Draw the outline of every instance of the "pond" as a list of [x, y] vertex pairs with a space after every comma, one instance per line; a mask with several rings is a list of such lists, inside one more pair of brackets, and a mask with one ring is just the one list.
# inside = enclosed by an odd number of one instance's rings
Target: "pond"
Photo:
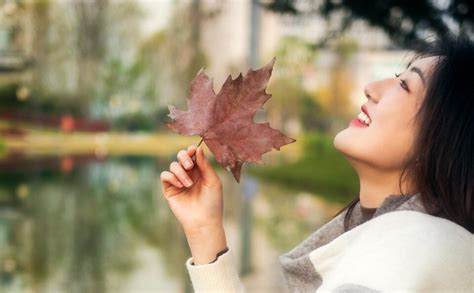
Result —
[[[28, 156], [17, 152], [0, 159], [0, 292], [191, 292], [192, 288], [184, 264], [190, 255], [184, 235], [169, 209], [166, 200], [162, 197], [159, 176], [174, 158], [170, 157], [128, 156], [104, 157], [93, 155], [63, 156]], [[298, 192], [248, 176], [244, 168], [241, 183], [237, 184], [228, 172], [219, 171], [224, 186], [225, 200], [225, 222], [228, 244], [233, 250], [244, 282], [249, 290], [279, 292], [286, 292], [286, 287], [278, 265], [278, 255], [290, 249], [327, 221], [342, 206], [328, 203], [311, 194]]]

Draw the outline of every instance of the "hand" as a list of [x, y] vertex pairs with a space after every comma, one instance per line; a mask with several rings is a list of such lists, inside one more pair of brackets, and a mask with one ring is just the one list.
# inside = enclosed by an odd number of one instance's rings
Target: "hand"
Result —
[[[173, 213], [183, 228], [187, 238], [194, 260], [195, 264], [207, 263], [214, 260], [216, 254], [220, 251], [227, 247], [225, 237], [223, 226], [223, 196], [221, 180], [205, 156], [202, 147], [189, 146], [186, 150], [182, 150], [178, 152], [177, 157], [178, 161], [174, 161], [170, 165], [169, 171], [163, 171], [160, 176], [163, 194], [166, 199]], [[196, 156], [196, 161], [191, 160], [194, 153]]]

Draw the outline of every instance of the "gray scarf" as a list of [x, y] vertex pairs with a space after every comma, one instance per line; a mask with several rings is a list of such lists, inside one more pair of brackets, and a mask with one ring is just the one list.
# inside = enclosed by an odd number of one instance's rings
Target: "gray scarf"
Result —
[[[345, 211], [321, 227], [300, 244], [290, 251], [280, 256], [279, 260], [289, 288], [291, 292], [313, 292], [320, 287], [322, 280], [321, 276], [316, 271], [310, 260], [309, 255], [313, 250], [330, 242], [344, 232], [344, 217], [347, 211]], [[419, 193], [405, 196], [395, 195], [389, 195], [376, 210], [372, 218], [374, 218], [388, 212], [394, 211], [407, 210], [419, 211], [425, 213], [426, 212], [419, 198]], [[349, 230], [363, 223], [363, 219], [359, 201], [353, 210], [349, 224]]]

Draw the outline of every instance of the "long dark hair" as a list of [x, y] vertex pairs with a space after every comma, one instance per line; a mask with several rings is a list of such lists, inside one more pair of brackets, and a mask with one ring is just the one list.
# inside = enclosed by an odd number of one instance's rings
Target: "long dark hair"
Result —
[[[474, 234], [474, 216], [473, 205], [474, 181], [474, 73], [474, 42], [465, 36], [452, 36], [430, 42], [426, 47], [418, 49], [414, 59], [433, 56], [439, 56], [429, 79], [425, 97], [415, 117], [418, 126], [418, 130], [413, 148], [413, 158], [407, 162], [402, 171], [399, 182], [400, 195], [405, 195], [402, 190], [402, 182], [408, 175], [419, 193], [423, 205], [429, 214], [445, 218], [460, 225]], [[358, 196], [334, 216], [347, 210], [344, 220], [344, 227], [345, 231], [349, 230], [349, 221], [353, 210], [359, 201]]]

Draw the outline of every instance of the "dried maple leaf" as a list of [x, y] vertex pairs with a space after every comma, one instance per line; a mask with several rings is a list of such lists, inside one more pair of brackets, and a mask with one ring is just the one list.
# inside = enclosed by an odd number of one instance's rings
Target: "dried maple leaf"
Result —
[[184, 135], [200, 135], [204, 141], [219, 163], [233, 174], [234, 178], [239, 182], [242, 163], [247, 162], [263, 163], [261, 156], [273, 148], [279, 150], [282, 146], [296, 141], [286, 136], [279, 131], [270, 127], [268, 123], [254, 123], [253, 116], [271, 96], [265, 92], [268, 81], [271, 75], [275, 59], [274, 57], [269, 64], [257, 70], [250, 69], [244, 77], [241, 73], [235, 80], [229, 75], [217, 96], [213, 89], [212, 81], [201, 69], [191, 83], [191, 94], [187, 101], [188, 111], [177, 110], [174, 106], [169, 106], [171, 122], [167, 122], [168, 127], [177, 132]]

